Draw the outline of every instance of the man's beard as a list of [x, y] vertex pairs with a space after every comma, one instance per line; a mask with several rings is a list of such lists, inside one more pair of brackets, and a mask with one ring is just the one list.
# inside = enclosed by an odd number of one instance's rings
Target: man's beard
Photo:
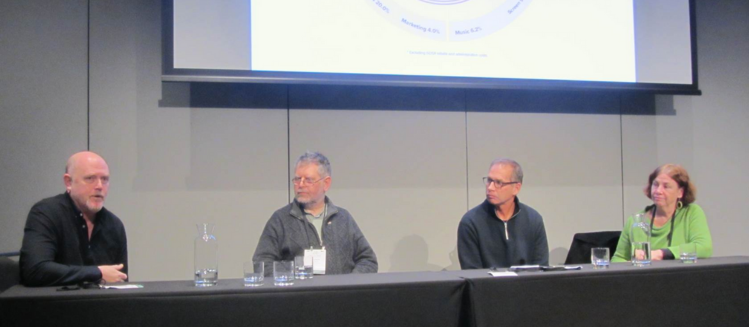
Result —
[[308, 204], [312, 202], [311, 199], [312, 198], [307, 197], [305, 200], [304, 197], [300, 197], [299, 195], [296, 195], [295, 198], [298, 203], [303, 204]]
[[102, 200], [102, 202], [94, 203], [94, 202], [90, 200], [86, 202], [86, 206], [89, 211], [93, 213], [97, 213], [102, 209], [104, 204]]

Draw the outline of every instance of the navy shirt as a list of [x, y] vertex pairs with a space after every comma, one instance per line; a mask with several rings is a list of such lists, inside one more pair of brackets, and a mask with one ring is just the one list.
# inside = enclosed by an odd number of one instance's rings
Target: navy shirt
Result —
[[97, 282], [102, 276], [97, 266], [103, 265], [124, 264], [123, 273], [127, 274], [128, 267], [127, 256], [127, 242], [124, 226], [118, 218], [104, 207], [96, 214], [91, 239], [88, 238], [88, 228], [81, 212], [77, 209], [68, 193], [64, 193], [40, 201], [31, 208], [25, 226], [20, 258], [21, 278], [23, 284], [27, 286], [44, 286], [76, 284], [84, 281]]
[[509, 267], [513, 265], [529, 265], [533, 264], [548, 265], [549, 257], [547, 239], [544, 225], [541, 215], [534, 209], [519, 202], [515, 196], [515, 212], [512, 218], [505, 223], [497, 217], [493, 205], [486, 200], [466, 213], [461, 220], [458, 230], [458, 252], [461, 269], [469, 269]]

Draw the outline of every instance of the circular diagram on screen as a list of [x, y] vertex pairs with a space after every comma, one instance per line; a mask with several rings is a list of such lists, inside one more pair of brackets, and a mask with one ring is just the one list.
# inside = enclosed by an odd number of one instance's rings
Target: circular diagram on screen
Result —
[[368, 2], [380, 15], [392, 23], [409, 32], [430, 39], [446, 41], [463, 41], [472, 40], [487, 36], [500, 30], [514, 21], [526, 8], [532, 0], [363, 0]]

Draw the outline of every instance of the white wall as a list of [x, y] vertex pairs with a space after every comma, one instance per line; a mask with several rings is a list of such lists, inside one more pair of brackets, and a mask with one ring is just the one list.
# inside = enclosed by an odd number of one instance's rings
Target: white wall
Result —
[[[701, 96], [657, 96], [657, 115], [612, 114], [610, 100], [574, 99], [564, 104], [517, 102], [473, 91], [439, 90], [439, 101], [428, 90], [412, 95], [385, 88], [376, 91], [381, 99], [370, 99], [374, 108], [361, 109], [361, 104], [336, 100], [347, 96], [335, 88], [270, 86], [260, 87], [242, 86], [220, 98], [240, 105], [195, 105], [203, 96], [195, 86], [160, 82], [160, 14], [158, 1], [96, 1], [91, 3], [90, 86], [86, 89], [86, 2], [75, 2], [46, 14], [77, 32], [72, 41], [50, 46], [76, 64], [58, 64], [66, 69], [35, 78], [39, 62], [58, 62], [41, 55], [25, 66], [28, 56], [17, 53], [26, 46], [24, 40], [45, 31], [12, 30], [11, 47], [0, 46], [0, 52], [16, 64], [0, 68], [2, 123], [3, 180], [14, 182], [0, 191], [3, 218], [0, 252], [19, 247], [25, 213], [34, 201], [61, 191], [61, 167], [69, 154], [85, 146], [88, 131], [91, 150], [101, 153], [108, 161], [114, 178], [106, 206], [122, 218], [128, 230], [132, 280], [190, 279], [195, 222], [214, 222], [221, 245], [221, 277], [240, 277], [241, 262], [250, 258], [268, 216], [289, 201], [289, 167], [304, 150], [320, 150], [331, 158], [333, 169], [332, 201], [352, 212], [378, 255], [381, 271], [458, 269], [455, 248], [457, 223], [464, 212], [482, 201], [481, 179], [493, 157], [512, 156], [524, 166], [526, 179], [519, 198], [544, 214], [553, 262], [562, 262], [574, 232], [619, 229], [624, 217], [648, 204], [641, 191], [648, 173], [661, 163], [676, 162], [686, 165], [698, 187], [698, 201], [708, 213], [717, 255], [749, 254], [740, 243], [747, 235], [741, 204], [749, 176], [741, 169], [749, 164], [747, 120], [749, 23], [743, 20], [749, 13], [749, 4], [697, 1]], [[19, 25], [45, 9], [20, 6], [1, 0], [0, 13], [14, 12], [10, 20]], [[469, 112], [449, 100], [467, 95]], [[506, 112], [474, 111], [472, 106], [501, 109]], [[599, 113], [567, 113], [588, 111], [575, 106], [599, 108]], [[73, 109], [63, 114], [54, 108], [61, 103]], [[49, 53], [49, 37], [37, 53]], [[90, 91], [90, 114], [86, 116], [86, 91]], [[402, 102], [405, 111], [386, 110]]]

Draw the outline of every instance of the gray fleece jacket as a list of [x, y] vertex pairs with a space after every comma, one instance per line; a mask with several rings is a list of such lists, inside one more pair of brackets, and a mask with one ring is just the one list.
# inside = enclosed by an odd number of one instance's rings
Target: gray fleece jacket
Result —
[[253, 257], [253, 261], [257, 262], [261, 261], [265, 263], [265, 276], [272, 276], [272, 261], [293, 261], [295, 256], [303, 255], [305, 249], [326, 247], [326, 274], [371, 273], [375, 273], [379, 270], [376, 255], [351, 215], [347, 210], [337, 207], [326, 197], [327, 213], [323, 220], [322, 234], [323, 238], [322, 243], [314, 226], [304, 218], [303, 210], [295, 200], [288, 205], [274, 212], [264, 228]]

